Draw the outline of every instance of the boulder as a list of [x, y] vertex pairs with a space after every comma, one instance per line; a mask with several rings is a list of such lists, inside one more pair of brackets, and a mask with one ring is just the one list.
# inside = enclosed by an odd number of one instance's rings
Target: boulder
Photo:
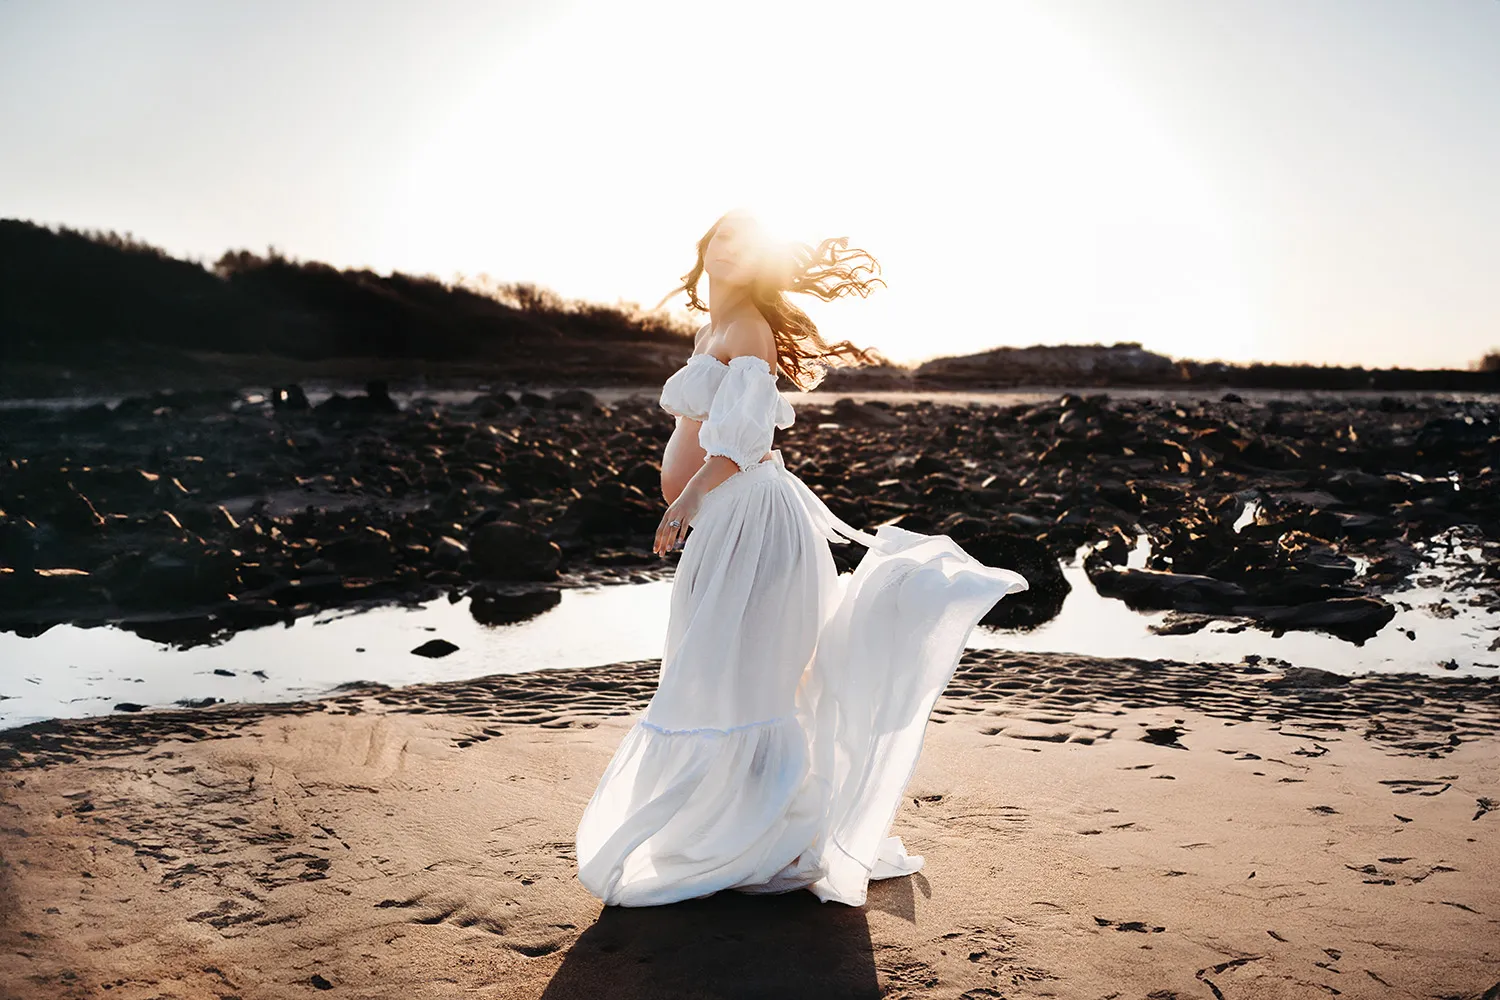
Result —
[[1059, 560], [1045, 544], [1032, 537], [1005, 532], [994, 531], [972, 537], [960, 543], [969, 554], [986, 565], [1013, 570], [1027, 579], [1030, 589], [1009, 595], [999, 602], [980, 620], [980, 624], [1003, 628], [1034, 628], [1056, 617], [1071, 587], [1062, 572]]
[[1324, 632], [1360, 645], [1375, 635], [1392, 620], [1396, 612], [1394, 607], [1382, 599], [1374, 597], [1352, 597], [1331, 599], [1297, 606], [1262, 610], [1254, 616], [1260, 626], [1276, 633], [1299, 630]]
[[550, 399], [550, 404], [554, 409], [565, 410], [578, 410], [586, 413], [591, 412], [598, 408], [597, 398], [589, 391], [579, 388], [572, 388], [555, 392]]
[[1131, 608], [1137, 610], [1170, 610], [1205, 613], [1228, 612], [1245, 603], [1248, 595], [1240, 585], [1206, 576], [1145, 569], [1117, 569], [1100, 560], [1085, 559], [1086, 571], [1101, 596], [1121, 599]]
[[847, 426], [872, 427], [898, 427], [902, 425], [901, 419], [883, 408], [866, 403], [859, 402], [849, 397], [839, 397], [833, 404], [831, 418], [834, 422]]
[[484, 575], [493, 579], [512, 580], [551, 580], [557, 578], [561, 557], [561, 548], [545, 536], [512, 522], [496, 521], [484, 525], [472, 533], [469, 542], [470, 555]]
[[411, 650], [412, 654], [429, 658], [440, 658], [448, 655], [459, 650], [458, 646], [446, 640], [438, 638], [430, 640]]
[[273, 409], [278, 412], [298, 412], [310, 410], [310, 404], [304, 390], [298, 384], [292, 384], [287, 386], [273, 388], [271, 395]]

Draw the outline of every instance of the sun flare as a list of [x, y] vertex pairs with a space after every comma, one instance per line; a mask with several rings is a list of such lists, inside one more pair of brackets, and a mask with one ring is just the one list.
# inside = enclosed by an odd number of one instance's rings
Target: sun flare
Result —
[[[802, 303], [829, 336], [876, 347], [897, 361], [978, 350], [999, 344], [1139, 340], [1171, 354], [1238, 359], [1253, 354], [1255, 325], [1235, 253], [1236, 234], [1212, 187], [1090, 53], [1038, 13], [1013, 4], [969, 12], [975, 21], [956, 31], [936, 19], [902, 31], [897, 63], [890, 25], [877, 17], [852, 22], [833, 8], [801, 8], [794, 23], [773, 5], [749, 21], [725, 8], [691, 6], [655, 21], [644, 52], [615, 44], [622, 32], [641, 33], [625, 7], [560, 19], [551, 29], [567, 46], [543, 39], [498, 66], [486, 85], [451, 107], [411, 156], [386, 238], [389, 253], [459, 269], [484, 260], [489, 274], [527, 276], [571, 296], [656, 303], [692, 264], [694, 242], [725, 210], [748, 207], [777, 238], [811, 243], [844, 235], [880, 260], [888, 286], [861, 303]], [[659, 138], [657, 155], [612, 154], [639, 144], [645, 133]]]

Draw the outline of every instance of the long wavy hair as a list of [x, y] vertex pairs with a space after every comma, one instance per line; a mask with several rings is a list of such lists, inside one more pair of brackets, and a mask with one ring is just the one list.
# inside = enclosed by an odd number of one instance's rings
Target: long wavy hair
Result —
[[[885, 286], [878, 261], [865, 250], [848, 248], [848, 237], [825, 239], [817, 246], [794, 242], [771, 246], [750, 287], [750, 299], [773, 331], [780, 370], [803, 392], [819, 386], [830, 367], [850, 367], [887, 363], [887, 359], [873, 348], [861, 348], [847, 340], [829, 344], [809, 316], [786, 298], [786, 292], [803, 292], [829, 302], [846, 294], [867, 297], [876, 285]], [[699, 298], [696, 287], [703, 273], [707, 247], [721, 224], [737, 211], [720, 216], [696, 244], [696, 263], [662, 302], [681, 291], [687, 291], [689, 308], [706, 313], [709, 309]]]

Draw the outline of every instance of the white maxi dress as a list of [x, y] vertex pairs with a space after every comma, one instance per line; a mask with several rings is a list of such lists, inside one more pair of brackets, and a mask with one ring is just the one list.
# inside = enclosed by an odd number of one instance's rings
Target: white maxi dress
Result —
[[[764, 358], [737, 355], [727, 364], [706, 353], [693, 355], [662, 387], [661, 408], [703, 421], [698, 440], [708, 455], [730, 456], [740, 468], [705, 496], [684, 543], [671, 591], [669, 621], [657, 691], [618, 747], [583, 814], [575, 837], [580, 882], [608, 905], [650, 906], [704, 896], [726, 889], [766, 894], [808, 888], [821, 900], [863, 905], [869, 880], [912, 874], [923, 865], [889, 830], [919, 756], [930, 710], [951, 678], [976, 622], [1004, 595], [1028, 588], [1023, 576], [978, 562], [951, 539], [883, 524], [872, 536], [841, 521], [783, 462], [779, 449], [763, 462], [776, 429], [792, 425], [795, 415]], [[853, 573], [838, 575], [828, 543], [852, 540], [868, 547]]]

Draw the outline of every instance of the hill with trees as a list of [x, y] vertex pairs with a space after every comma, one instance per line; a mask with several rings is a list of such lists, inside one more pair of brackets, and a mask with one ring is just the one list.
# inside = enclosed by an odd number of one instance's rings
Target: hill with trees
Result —
[[[625, 303], [612, 306], [571, 300], [529, 283], [475, 284], [396, 272], [389, 275], [243, 250], [228, 251], [211, 265], [183, 260], [125, 234], [52, 228], [18, 220], [0, 220], [0, 394], [15, 396], [122, 387], [242, 384], [416, 376], [500, 382], [512, 385], [656, 385], [679, 366], [692, 333], [690, 320]], [[895, 365], [831, 370], [822, 388], [834, 391], [893, 388], [980, 389], [1031, 386], [1196, 385], [1244, 388], [1500, 391], [1500, 351], [1492, 352], [1466, 372], [1297, 365], [1240, 365], [1172, 359], [1126, 343], [995, 349], [961, 357], [936, 358], [914, 367]]]

